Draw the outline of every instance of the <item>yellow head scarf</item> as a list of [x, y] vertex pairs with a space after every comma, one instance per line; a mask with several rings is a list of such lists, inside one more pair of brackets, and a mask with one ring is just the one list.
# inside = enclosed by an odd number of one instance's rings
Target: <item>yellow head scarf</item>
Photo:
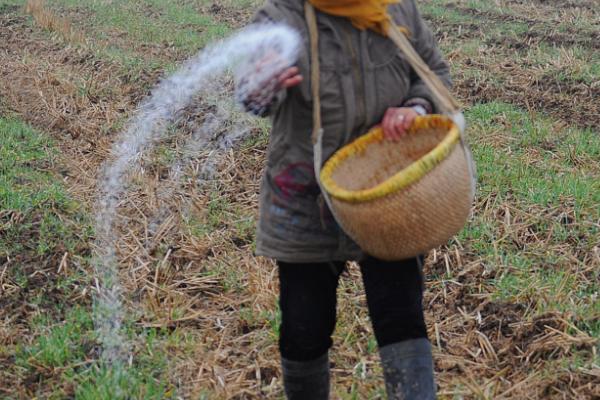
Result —
[[361, 30], [368, 29], [373, 30], [382, 35], [387, 36], [388, 28], [391, 21], [391, 18], [387, 11], [388, 5], [398, 3], [400, 0], [309, 0], [310, 3], [317, 9], [328, 14], [349, 18], [354, 26]]

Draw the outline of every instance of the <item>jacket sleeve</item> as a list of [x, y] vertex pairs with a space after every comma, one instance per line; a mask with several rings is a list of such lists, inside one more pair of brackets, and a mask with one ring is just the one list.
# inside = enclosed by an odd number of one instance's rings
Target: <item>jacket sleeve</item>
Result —
[[[448, 63], [444, 60], [431, 30], [423, 19], [414, 1], [415, 0], [409, 0], [410, 6], [412, 12], [414, 24], [411, 28], [410, 40], [415, 49], [435, 74], [439, 76], [444, 84], [450, 88], [451, 82]], [[411, 68], [411, 86], [408, 94], [407, 99], [418, 98], [427, 99], [433, 106], [434, 112], [438, 112], [436, 102], [427, 86]]]

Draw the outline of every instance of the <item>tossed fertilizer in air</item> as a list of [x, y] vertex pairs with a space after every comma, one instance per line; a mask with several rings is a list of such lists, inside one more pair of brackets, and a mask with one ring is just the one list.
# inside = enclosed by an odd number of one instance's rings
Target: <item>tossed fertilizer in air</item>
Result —
[[[189, 60], [175, 73], [161, 81], [127, 124], [120, 138], [113, 147], [111, 156], [104, 166], [99, 183], [99, 194], [95, 221], [96, 239], [95, 271], [96, 277], [95, 313], [94, 318], [99, 340], [102, 346], [102, 360], [109, 364], [125, 362], [129, 355], [129, 348], [122, 332], [123, 313], [122, 302], [122, 288], [119, 282], [119, 261], [116, 249], [119, 238], [117, 227], [118, 207], [128, 188], [130, 173], [140, 161], [144, 153], [150, 150], [152, 146], [169, 134], [167, 128], [198, 94], [215, 85], [224, 74], [232, 72], [238, 81], [243, 78], [244, 85], [239, 85], [237, 96], [243, 99], [247, 93], [255, 93], [267, 81], [295, 63], [300, 45], [300, 39], [297, 33], [283, 24], [253, 25], [225, 40], [208, 47]], [[248, 126], [234, 121], [227, 121], [228, 128], [225, 133], [216, 138], [211, 135], [213, 131], [223, 125], [223, 119], [244, 114], [219, 111], [205, 117], [205, 123], [188, 138], [183, 156], [172, 165], [170, 173], [171, 180], [179, 180], [187, 162], [187, 155], [201, 149], [209, 154], [231, 147], [237, 140], [249, 132]], [[213, 176], [216, 166], [212, 157], [208, 157], [203, 168], [206, 176]], [[267, 57], [269, 63], [259, 63]], [[168, 190], [162, 194], [168, 196]]]

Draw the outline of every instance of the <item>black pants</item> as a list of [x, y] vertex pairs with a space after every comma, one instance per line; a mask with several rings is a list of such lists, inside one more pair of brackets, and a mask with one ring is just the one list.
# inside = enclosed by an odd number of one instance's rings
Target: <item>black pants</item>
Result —
[[[282, 321], [280, 329], [280, 349], [282, 357], [295, 361], [306, 361], [315, 359], [325, 354], [332, 344], [331, 336], [336, 325], [336, 291], [340, 274], [344, 269], [345, 263], [331, 263], [297, 264], [278, 262], [280, 282], [280, 305]], [[380, 347], [405, 340], [427, 337], [422, 306], [423, 280], [421, 270], [421, 258], [392, 262], [388, 262], [368, 257], [360, 265], [367, 298], [368, 309], [376, 338]]]

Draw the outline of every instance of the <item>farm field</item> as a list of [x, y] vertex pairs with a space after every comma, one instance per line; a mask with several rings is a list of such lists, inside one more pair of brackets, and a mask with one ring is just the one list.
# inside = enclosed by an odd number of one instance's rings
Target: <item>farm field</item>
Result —
[[[101, 347], [93, 320], [94, 205], [98, 173], [125, 122], [158, 81], [203, 46], [244, 26], [261, 2], [256, 0], [56, 0], [48, 1], [0, 0], [0, 399], [250, 399], [282, 398], [278, 347], [277, 270], [271, 261], [253, 256], [258, 189], [268, 141], [268, 123], [256, 120], [252, 135], [232, 149], [213, 154], [198, 153], [190, 170], [198, 171], [208, 156], [217, 157], [216, 176], [200, 187], [191, 178], [167, 200], [157, 198], [158, 187], [166, 181], [169, 164], [181, 153], [178, 133], [142, 159], [144, 173], [136, 174], [133, 186], [119, 206], [120, 226], [119, 256], [124, 305], [124, 331], [132, 355], [120, 375], [98, 363]], [[600, 3], [596, 0], [423, 0], [418, 2], [452, 68], [455, 90], [464, 107], [479, 175], [478, 195], [470, 224], [449, 243], [427, 257], [425, 307], [441, 399], [599, 399], [600, 387]], [[351, 265], [338, 288], [338, 321], [331, 355], [334, 399], [385, 399], [377, 349], [368, 318], [359, 270]], [[203, 122], [203, 103], [180, 115], [173, 127], [184, 134]], [[165, 212], [155, 228], [149, 223], [159, 207]], [[179, 213], [185, 203], [193, 205], [191, 215]]]

